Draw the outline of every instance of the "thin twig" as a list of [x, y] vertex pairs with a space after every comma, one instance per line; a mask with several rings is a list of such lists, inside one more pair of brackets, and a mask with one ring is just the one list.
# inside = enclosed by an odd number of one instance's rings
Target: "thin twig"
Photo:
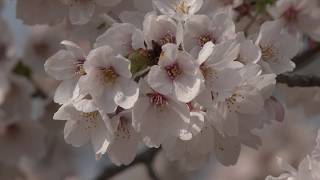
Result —
[[146, 165], [149, 174], [151, 178], [152, 178], [155, 180], [159, 180], [154, 171], [152, 165], [152, 163], [156, 155], [159, 151], [159, 147], [158, 149], [156, 149], [152, 148], [154, 149], [149, 149], [144, 152], [136, 157], [134, 161], [128, 166], [116, 166], [112, 165], [105, 167], [101, 173], [95, 180], [106, 180], [121, 172], [122, 172], [138, 164], [142, 164]]
[[283, 74], [278, 76], [277, 77], [277, 82], [280, 83], [288, 85], [290, 87], [320, 87], [320, 77], [311, 75], [305, 75], [287, 74], [288, 75]]

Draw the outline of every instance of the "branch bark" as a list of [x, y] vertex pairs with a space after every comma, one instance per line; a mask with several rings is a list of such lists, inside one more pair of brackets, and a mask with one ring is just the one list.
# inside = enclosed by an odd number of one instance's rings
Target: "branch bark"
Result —
[[153, 167], [152, 168], [153, 161], [160, 149], [158, 148], [159, 149], [151, 148], [153, 149], [149, 149], [142, 153], [138, 155], [135, 159], [130, 165], [126, 166], [117, 166], [111, 165], [104, 168], [99, 176], [94, 179], [97, 180], [105, 180], [109, 179], [117, 174], [126, 170], [138, 164], [143, 164], [147, 167], [148, 173], [151, 178], [155, 180], [159, 180], [159, 179], [155, 173]]
[[303, 75], [287, 74], [283, 74], [278, 76], [277, 77], [277, 82], [280, 83], [288, 85], [290, 87], [320, 87], [320, 77], [311, 75]]
[[306, 66], [312, 62], [317, 56], [320, 52], [320, 43], [317, 43], [314, 48], [311, 48], [296, 56], [292, 61], [296, 64], [296, 69], [294, 70], [298, 70]]

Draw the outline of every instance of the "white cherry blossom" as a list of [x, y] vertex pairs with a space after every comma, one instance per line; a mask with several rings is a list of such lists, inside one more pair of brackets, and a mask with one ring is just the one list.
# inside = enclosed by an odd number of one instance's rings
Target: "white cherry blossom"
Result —
[[146, 14], [145, 19], [143, 23], [143, 31], [148, 48], [152, 49], [155, 42], [160, 47], [168, 43], [174, 43], [179, 44], [182, 42], [183, 34], [182, 29], [182, 25], [178, 23], [178, 24], [172, 19], [169, 16], [163, 15], [158, 16], [153, 12]]
[[198, 97], [197, 96], [197, 101], [204, 106], [208, 108], [215, 102], [219, 99], [224, 99], [236, 85], [241, 79], [239, 74], [236, 69], [243, 66], [242, 64], [236, 61], [239, 53], [240, 45], [235, 41], [227, 41], [229, 42], [222, 43], [215, 46], [212, 42], [206, 43], [200, 53], [196, 63], [200, 66], [200, 69], [204, 78], [204, 86], [202, 91]]
[[208, 42], [213, 42], [214, 44], [218, 44], [223, 42], [227, 40], [233, 39], [236, 37], [235, 30], [235, 25], [231, 18], [224, 14], [217, 14], [211, 19], [205, 15], [195, 15], [186, 20], [184, 33], [183, 44], [185, 49], [189, 52], [196, 57], [203, 46]]
[[315, 0], [280, 0], [276, 2], [268, 10], [274, 19], [277, 21], [285, 28], [291, 33], [295, 34], [298, 33], [303, 33], [309, 35], [313, 39], [320, 42], [320, 8]]
[[95, 11], [96, 6], [111, 7], [116, 5], [122, 1], [120, 0], [59, 0], [62, 2], [68, 6], [69, 6], [69, 18], [72, 24], [82, 25], [88, 23], [93, 16]]
[[227, 93], [226, 92], [224, 100], [220, 99], [217, 103], [212, 110], [209, 109], [210, 120], [220, 133], [229, 135], [230, 136], [234, 136], [238, 135], [239, 131], [239, 125], [241, 122], [241, 114], [251, 114], [249, 115], [259, 114], [263, 110], [264, 104], [264, 97], [270, 94], [270, 89], [273, 89], [275, 82], [275, 76], [272, 74], [261, 75], [261, 68], [257, 65], [253, 65], [244, 67], [240, 71], [240, 81], [234, 82], [236, 86]]
[[60, 107], [60, 108], [54, 115], [53, 119], [58, 120], [65, 120], [66, 122], [64, 130], [64, 136], [65, 140], [68, 144], [72, 144], [73, 146], [78, 147], [82, 146], [90, 142], [91, 143], [97, 158], [98, 158], [106, 152], [109, 145], [112, 140], [113, 136], [110, 130], [110, 121], [107, 115], [101, 115], [97, 108], [93, 106], [85, 110], [88, 110], [85, 112], [77, 110], [75, 106], [71, 103], [67, 103]]
[[284, 31], [281, 28], [277, 22], [265, 22], [262, 26], [256, 43], [261, 49], [261, 59], [260, 63], [267, 72], [270, 71], [276, 74], [280, 74], [286, 72], [291, 71], [295, 68], [295, 64], [291, 61], [293, 57], [297, 55], [301, 47], [301, 45], [298, 39]]
[[[205, 119], [205, 113], [200, 111], [190, 111], [190, 120], [189, 129], [187, 130], [190, 134], [186, 133], [182, 138], [172, 137], [167, 138], [165, 142], [163, 143], [162, 147], [171, 161], [178, 160], [181, 166], [189, 170], [193, 170], [198, 169], [206, 163], [213, 148], [214, 140], [214, 134], [213, 130], [211, 126]], [[190, 140], [188, 136], [192, 137]]]
[[236, 60], [244, 64], [244, 65], [253, 63], [254, 64], [255, 64], [260, 60], [262, 55], [260, 47], [259, 47], [251, 40], [246, 38], [243, 33], [238, 33], [237, 35], [237, 39], [240, 44], [240, 50], [238, 58]]
[[128, 23], [123, 23], [121, 24], [115, 24], [111, 27], [103, 34], [97, 38], [95, 45], [95, 48], [107, 45], [114, 49], [115, 53], [116, 54], [120, 54], [124, 56], [128, 56], [133, 50], [137, 50], [141, 48], [144, 48], [144, 39], [142, 31], [138, 29], [133, 25]]
[[160, 57], [158, 64], [152, 67], [148, 75], [148, 82], [153, 89], [161, 94], [169, 96], [186, 103], [189, 102], [197, 96], [200, 90], [201, 85], [203, 78], [199, 70], [199, 66], [193, 63], [196, 61], [187, 53], [183, 51], [179, 51], [177, 46], [174, 44], [168, 44], [163, 47], [163, 52]]
[[84, 69], [87, 75], [80, 79], [79, 85], [81, 93], [88, 93], [91, 95], [99, 110], [103, 111], [107, 113], [111, 113], [115, 111], [118, 105], [119, 106], [125, 109], [132, 108], [137, 100], [139, 95], [139, 91], [138, 86], [131, 78], [132, 75], [129, 68], [130, 63], [127, 59], [120, 55], [115, 55], [114, 51], [111, 47], [107, 46], [102, 46], [98, 48], [91, 51], [88, 56], [87, 60], [84, 65]]
[[138, 146], [141, 139], [139, 134], [135, 131], [132, 125], [132, 112], [130, 111], [123, 111], [112, 118], [111, 121], [113, 122], [114, 138], [111, 142], [108, 148], [107, 153], [112, 162], [116, 164], [117, 165], [123, 165], [121, 164], [127, 165], [131, 163], [134, 159], [138, 150]]
[[144, 140], [145, 144], [150, 147], [158, 147], [164, 142], [166, 138], [171, 137], [180, 137], [183, 133], [188, 128], [190, 120], [190, 113], [188, 107], [185, 103], [181, 103], [150, 88], [144, 80], [140, 80], [140, 88], [142, 93], [136, 104], [133, 108], [132, 112], [132, 116], [133, 126], [137, 132], [139, 132]]
[[152, 0], [156, 8], [162, 13], [169, 16], [174, 18], [178, 20], [185, 20], [189, 17], [198, 12], [202, 6], [203, 2], [203, 0]]
[[68, 41], [62, 41], [61, 44], [65, 46], [66, 50], [61, 50], [47, 60], [44, 66], [46, 72], [57, 80], [62, 81], [56, 90], [54, 98], [54, 101], [57, 103], [63, 104], [69, 101], [73, 97], [75, 88], [78, 84], [79, 77], [86, 75], [86, 73], [83, 66], [86, 60], [86, 56], [82, 49], [78, 46], [72, 42]]

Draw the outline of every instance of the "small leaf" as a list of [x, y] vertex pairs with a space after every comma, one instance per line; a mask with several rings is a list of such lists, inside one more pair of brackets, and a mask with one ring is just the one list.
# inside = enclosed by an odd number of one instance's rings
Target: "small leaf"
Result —
[[31, 79], [32, 72], [31, 69], [20, 61], [16, 64], [16, 65], [14, 69], [13, 68], [13, 73], [17, 74], [18, 75], [23, 76], [29, 79]]
[[132, 74], [139, 72], [148, 67], [149, 63], [149, 59], [145, 53], [141, 50], [136, 50], [138, 51], [135, 51], [130, 54], [129, 54], [128, 58], [131, 62], [130, 70]]

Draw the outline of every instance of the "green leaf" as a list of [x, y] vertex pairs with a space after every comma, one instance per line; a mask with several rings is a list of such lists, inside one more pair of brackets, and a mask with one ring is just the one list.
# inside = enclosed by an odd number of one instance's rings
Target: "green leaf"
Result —
[[13, 73], [17, 74], [18, 75], [23, 76], [29, 79], [31, 79], [32, 72], [31, 69], [20, 61], [16, 64], [16, 65], [14, 69], [13, 68]]
[[148, 67], [149, 63], [149, 59], [145, 53], [140, 50], [137, 50], [128, 55], [128, 58], [131, 62], [130, 70], [133, 75], [143, 70]]
[[256, 9], [258, 13], [260, 13], [266, 11], [266, 9], [268, 5], [272, 5], [275, 1], [276, 0], [259, 0], [255, 1], [252, 1], [256, 3]]

